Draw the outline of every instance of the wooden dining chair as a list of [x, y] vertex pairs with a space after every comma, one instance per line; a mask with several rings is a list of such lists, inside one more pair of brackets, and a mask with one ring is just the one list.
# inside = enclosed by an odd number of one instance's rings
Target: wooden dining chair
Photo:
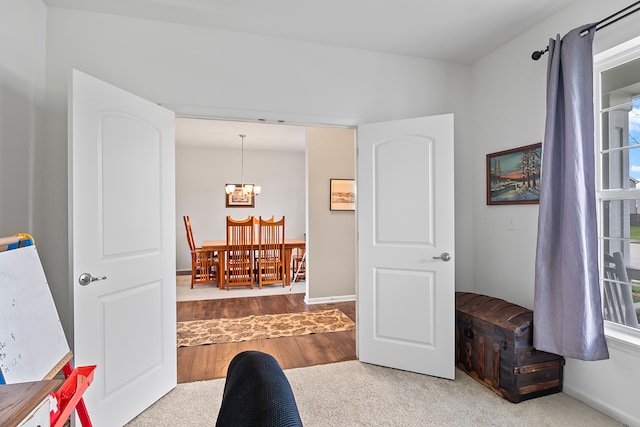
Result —
[[189, 216], [183, 216], [183, 220], [185, 225], [187, 239], [191, 254], [191, 288], [198, 284], [215, 284], [220, 285], [220, 275], [218, 269], [218, 257], [216, 251], [208, 251], [197, 247], [194, 240]]
[[236, 220], [227, 215], [226, 225], [227, 233], [227, 247], [225, 265], [226, 290], [234, 286], [244, 286], [249, 285], [253, 290], [254, 276], [254, 256], [253, 252], [254, 238], [254, 220], [251, 216], [244, 220]]
[[260, 289], [265, 284], [282, 283], [283, 288], [285, 285], [285, 271], [285, 248], [284, 244], [285, 240], [285, 218], [284, 216], [278, 221], [259, 218], [258, 251], [257, 258], [257, 268], [258, 282]]
[[254, 231], [254, 235], [255, 239], [258, 239], [259, 231], [259, 227], [260, 219], [267, 221], [274, 221], [274, 217], [272, 214], [271, 218], [267, 218], [257, 217], [253, 216]]

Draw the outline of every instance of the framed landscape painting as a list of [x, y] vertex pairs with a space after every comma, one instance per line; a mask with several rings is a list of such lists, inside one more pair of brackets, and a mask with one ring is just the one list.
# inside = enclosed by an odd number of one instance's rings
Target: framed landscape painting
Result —
[[540, 193], [540, 179], [542, 144], [538, 143], [486, 155], [486, 197], [487, 205], [530, 204], [538, 204]]
[[330, 179], [330, 211], [355, 211], [355, 181], [352, 179]]

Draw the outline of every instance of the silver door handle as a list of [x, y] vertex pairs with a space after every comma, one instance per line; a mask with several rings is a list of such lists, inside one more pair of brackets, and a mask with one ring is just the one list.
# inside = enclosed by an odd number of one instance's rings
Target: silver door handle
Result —
[[450, 261], [451, 259], [451, 257], [449, 253], [444, 252], [439, 256], [433, 256], [433, 259], [440, 259], [446, 262]]
[[91, 274], [87, 273], [82, 273], [79, 277], [79, 281], [80, 285], [85, 286], [95, 281], [104, 280], [108, 278], [106, 276], [98, 277], [93, 277]]

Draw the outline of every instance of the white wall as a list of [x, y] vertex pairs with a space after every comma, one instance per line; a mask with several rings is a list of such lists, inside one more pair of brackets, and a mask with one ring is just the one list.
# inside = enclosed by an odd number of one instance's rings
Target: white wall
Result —
[[[43, 129], [45, 114], [47, 8], [41, 0], [7, 0], [0, 3], [0, 236], [7, 236], [25, 232], [34, 236], [43, 263], [51, 259], [40, 239], [53, 226], [45, 212], [39, 212], [40, 204], [36, 201], [42, 194], [42, 182], [41, 165], [48, 155], [36, 152], [46, 146], [47, 136]], [[64, 280], [51, 290], [55, 300], [67, 305], [69, 290]], [[66, 221], [64, 213], [58, 213], [57, 218], [58, 226], [65, 227]], [[66, 270], [66, 259], [62, 258], [62, 271]], [[66, 237], [62, 236], [63, 252], [66, 247]], [[66, 190], [66, 182], [61, 181], [62, 191]], [[66, 159], [66, 147], [63, 145], [63, 155]], [[59, 167], [67, 168], [64, 164]]]
[[[226, 113], [228, 117], [249, 115], [252, 111], [277, 113], [283, 119], [313, 117], [311, 124], [327, 123], [339, 119], [344, 123], [359, 123], [456, 112], [456, 131], [460, 144], [470, 134], [468, 96], [470, 89], [470, 71], [468, 66], [374, 52], [325, 46], [209, 29], [56, 8], [48, 8], [46, 100], [47, 116], [46, 139], [39, 141], [36, 150], [40, 176], [35, 221], [47, 225], [39, 233], [39, 247], [46, 255], [44, 264], [51, 286], [68, 292], [70, 284], [67, 249], [67, 116], [67, 80], [73, 67], [155, 102], [175, 106], [182, 114], [204, 109]], [[464, 188], [458, 202], [460, 228], [465, 230], [455, 247], [468, 249], [466, 254], [459, 250], [457, 277], [471, 281], [471, 227], [469, 190]], [[68, 332], [72, 326], [71, 298], [58, 297], [57, 302], [65, 328]], [[461, 164], [468, 165], [470, 152], [456, 148]], [[464, 167], [456, 178], [460, 183], [470, 180], [470, 170]]]
[[243, 219], [249, 216], [274, 217], [278, 219], [285, 215], [285, 231], [288, 238], [304, 239], [305, 229], [305, 155], [304, 151], [296, 152], [258, 151], [244, 150], [245, 182], [262, 186], [262, 192], [256, 199], [254, 208], [226, 208], [224, 188], [225, 183], [241, 184], [241, 151], [217, 149], [177, 145], [176, 150], [176, 246], [177, 270], [191, 270], [190, 253], [186, 238], [183, 215], [190, 215], [196, 245], [200, 246], [203, 240], [226, 240], [225, 219], [228, 215], [236, 219]]
[[307, 128], [307, 179], [309, 191], [308, 206], [308, 237], [309, 241], [307, 251], [307, 301], [312, 302], [328, 302], [334, 300], [347, 300], [355, 298], [356, 242], [356, 232], [355, 211], [330, 211], [330, 179], [355, 179], [355, 133], [353, 129], [317, 128]]
[[[628, 5], [629, 0], [617, 1], [580, 0], [473, 65], [472, 69], [474, 140], [473, 149], [474, 178], [470, 182], [474, 189], [473, 208], [474, 217], [473, 226], [475, 291], [498, 297], [532, 308], [534, 287], [534, 268], [538, 209], [537, 205], [504, 206], [486, 206], [485, 201], [485, 154], [541, 141], [544, 135], [546, 87], [546, 70], [548, 54], [538, 61], [530, 60], [531, 51], [542, 49], [548, 44], [548, 39], [559, 33], [563, 35], [573, 28], [588, 22], [595, 22]], [[563, 390], [631, 425], [640, 425], [640, 407], [637, 403], [636, 385], [640, 383], [640, 355], [638, 351], [610, 345], [611, 360], [599, 362], [583, 362], [567, 359]], [[640, 35], [640, 16], [634, 16], [596, 33], [594, 48], [596, 53], [632, 37]], [[507, 230], [507, 217], [515, 218], [515, 230]]]
[[33, 227], [33, 197], [34, 171], [33, 152], [36, 139], [40, 136], [44, 100], [45, 74], [45, 60], [46, 8], [41, 0], [13, 0], [4, 2], [0, 16], [0, 211], [0, 236], [7, 236], [22, 232], [35, 234]]

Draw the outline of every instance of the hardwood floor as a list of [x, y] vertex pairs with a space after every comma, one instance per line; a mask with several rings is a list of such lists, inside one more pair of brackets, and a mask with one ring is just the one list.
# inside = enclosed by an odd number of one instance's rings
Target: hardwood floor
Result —
[[[217, 344], [188, 347], [178, 347], [177, 352], [178, 383], [198, 381], [225, 377], [228, 364], [236, 354], [246, 350], [259, 350], [270, 354], [275, 357], [283, 369], [302, 367], [331, 363], [356, 359], [355, 344], [355, 330], [346, 331], [234, 343]], [[304, 304], [304, 294], [290, 294], [259, 297], [177, 302], [177, 320], [182, 321], [228, 317], [233, 318], [255, 315], [311, 311], [338, 308], [355, 322], [355, 301], [308, 305]]]

